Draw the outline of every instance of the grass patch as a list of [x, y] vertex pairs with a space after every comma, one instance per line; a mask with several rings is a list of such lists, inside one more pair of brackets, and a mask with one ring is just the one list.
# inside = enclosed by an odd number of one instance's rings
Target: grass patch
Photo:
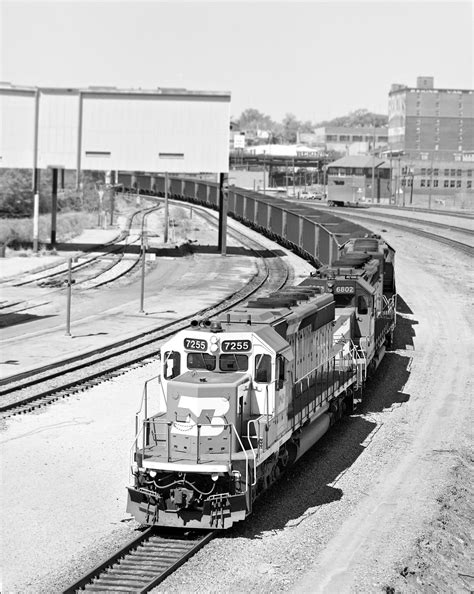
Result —
[[[97, 214], [85, 212], [71, 212], [67, 213], [58, 213], [57, 218], [57, 242], [67, 241], [81, 233], [84, 229], [94, 227], [97, 222]], [[33, 237], [33, 221], [31, 218], [11, 219], [0, 219], [0, 244], [8, 243], [9, 247], [18, 247], [31, 244]], [[51, 229], [51, 215], [41, 215], [39, 218], [39, 239], [40, 243], [47, 243], [50, 241]]]

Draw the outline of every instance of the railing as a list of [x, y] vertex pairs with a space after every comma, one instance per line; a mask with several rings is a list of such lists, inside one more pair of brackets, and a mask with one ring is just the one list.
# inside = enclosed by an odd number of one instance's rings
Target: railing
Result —
[[135, 418], [135, 435], [137, 438], [140, 423], [139, 419], [143, 409], [143, 420], [147, 419], [148, 415], [148, 384], [153, 381], [157, 380], [161, 388], [165, 402], [166, 402], [166, 397], [164, 393], [162, 385], [160, 380], [162, 376], [158, 375], [151, 378], [145, 382], [141, 401], [139, 410], [137, 412]]
[[[171, 428], [175, 423], [164, 420], [151, 419], [153, 420], [144, 420], [141, 428], [137, 433], [131, 449], [131, 455], [138, 450], [138, 445], [139, 437], [142, 437], [141, 443], [142, 447], [143, 460], [145, 460], [146, 450], [152, 453], [154, 448], [159, 447], [158, 441], [166, 441], [166, 443], [161, 444], [163, 449], [166, 450], [166, 462], [175, 462], [170, 447], [171, 442], [170, 435]], [[253, 473], [254, 479], [250, 486], [256, 485], [256, 453], [250, 442], [251, 457], [250, 458], [235, 427], [232, 423], [218, 425], [191, 425], [197, 429], [195, 437], [196, 441], [195, 457], [184, 458], [187, 462], [196, 462], [196, 464], [202, 464], [216, 462], [211, 458], [216, 455], [216, 452], [204, 454], [211, 459], [205, 460], [201, 457], [200, 447], [201, 431], [203, 427], [211, 427], [214, 429], [220, 427], [225, 431], [229, 431], [229, 441], [226, 459], [226, 461], [231, 467], [233, 448], [233, 441], [232, 436], [234, 435], [245, 457], [246, 479], [246, 487], [243, 493], [247, 493], [249, 486], [249, 472], [251, 461], [253, 459]], [[159, 431], [156, 431], [156, 425], [166, 426], [166, 440], [159, 440]], [[150, 435], [153, 439], [154, 444], [150, 446], [149, 440]], [[180, 451], [180, 461], [183, 461], [183, 453]], [[222, 456], [222, 451], [218, 455]], [[220, 438], [220, 435], [215, 437]]]
[[[164, 457], [167, 462], [176, 462], [178, 458], [182, 460], [191, 461], [197, 464], [202, 463], [205, 456], [208, 463], [212, 458], [221, 460], [225, 455], [226, 462], [230, 463], [233, 450], [232, 430], [233, 426], [231, 423], [215, 424], [207, 424], [181, 423], [158, 418], [152, 418], [143, 420], [142, 441], [142, 449], [144, 458], [148, 453], [157, 457]], [[174, 436], [179, 438], [179, 432], [187, 434], [195, 448], [185, 452], [180, 449], [179, 453], [174, 454], [171, 447]], [[217, 444], [224, 445], [226, 450], [202, 452], [202, 439], [211, 437], [214, 448]], [[171, 432], [174, 427], [177, 433]], [[213, 433], [220, 429], [219, 434]]]

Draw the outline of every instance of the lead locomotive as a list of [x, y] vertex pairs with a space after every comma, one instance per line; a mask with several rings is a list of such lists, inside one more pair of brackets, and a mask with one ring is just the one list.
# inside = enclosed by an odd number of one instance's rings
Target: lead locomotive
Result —
[[140, 522], [149, 525], [225, 529], [250, 515], [255, 499], [275, 481], [285, 469], [306, 452], [344, 412], [352, 410], [362, 398], [362, 389], [368, 372], [375, 370], [392, 338], [395, 322], [394, 252], [379, 236], [349, 240], [338, 259], [329, 267], [324, 267], [298, 285], [259, 299], [208, 320], [196, 321], [189, 328], [173, 336], [161, 349], [161, 376], [146, 383], [142, 410], [137, 417], [132, 469], [134, 484], [128, 488], [128, 511]]

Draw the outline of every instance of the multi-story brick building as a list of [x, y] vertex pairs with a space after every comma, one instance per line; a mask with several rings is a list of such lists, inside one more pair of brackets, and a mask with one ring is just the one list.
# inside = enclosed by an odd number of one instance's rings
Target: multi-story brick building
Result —
[[415, 194], [439, 197], [457, 197], [468, 202], [471, 197], [474, 162], [474, 91], [462, 89], [442, 89], [434, 88], [434, 77], [418, 77], [416, 88], [393, 84], [389, 94], [389, 106], [388, 110], [389, 124], [388, 133], [390, 153], [394, 162], [394, 187], [399, 193], [403, 193], [403, 188], [412, 186]]
[[375, 147], [377, 149], [386, 148], [388, 141], [388, 134], [386, 126], [377, 127], [363, 126], [353, 126], [349, 127], [341, 126], [325, 126], [314, 129], [313, 133], [298, 133], [298, 141], [314, 147], [319, 147], [327, 151], [334, 151], [346, 155], [356, 155], [367, 154]]

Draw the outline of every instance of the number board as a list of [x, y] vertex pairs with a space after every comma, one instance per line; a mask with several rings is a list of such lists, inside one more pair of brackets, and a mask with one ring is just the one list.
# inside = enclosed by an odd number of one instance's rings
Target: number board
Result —
[[226, 340], [221, 343], [221, 348], [222, 352], [241, 352], [250, 351], [252, 346], [250, 340]]
[[355, 283], [352, 283], [348, 284], [338, 284], [334, 286], [333, 293], [336, 294], [352, 295], [355, 294]]
[[203, 352], [201, 351], [207, 351], [208, 347], [208, 344], [206, 340], [193, 338], [184, 338], [184, 347], [186, 350]]

